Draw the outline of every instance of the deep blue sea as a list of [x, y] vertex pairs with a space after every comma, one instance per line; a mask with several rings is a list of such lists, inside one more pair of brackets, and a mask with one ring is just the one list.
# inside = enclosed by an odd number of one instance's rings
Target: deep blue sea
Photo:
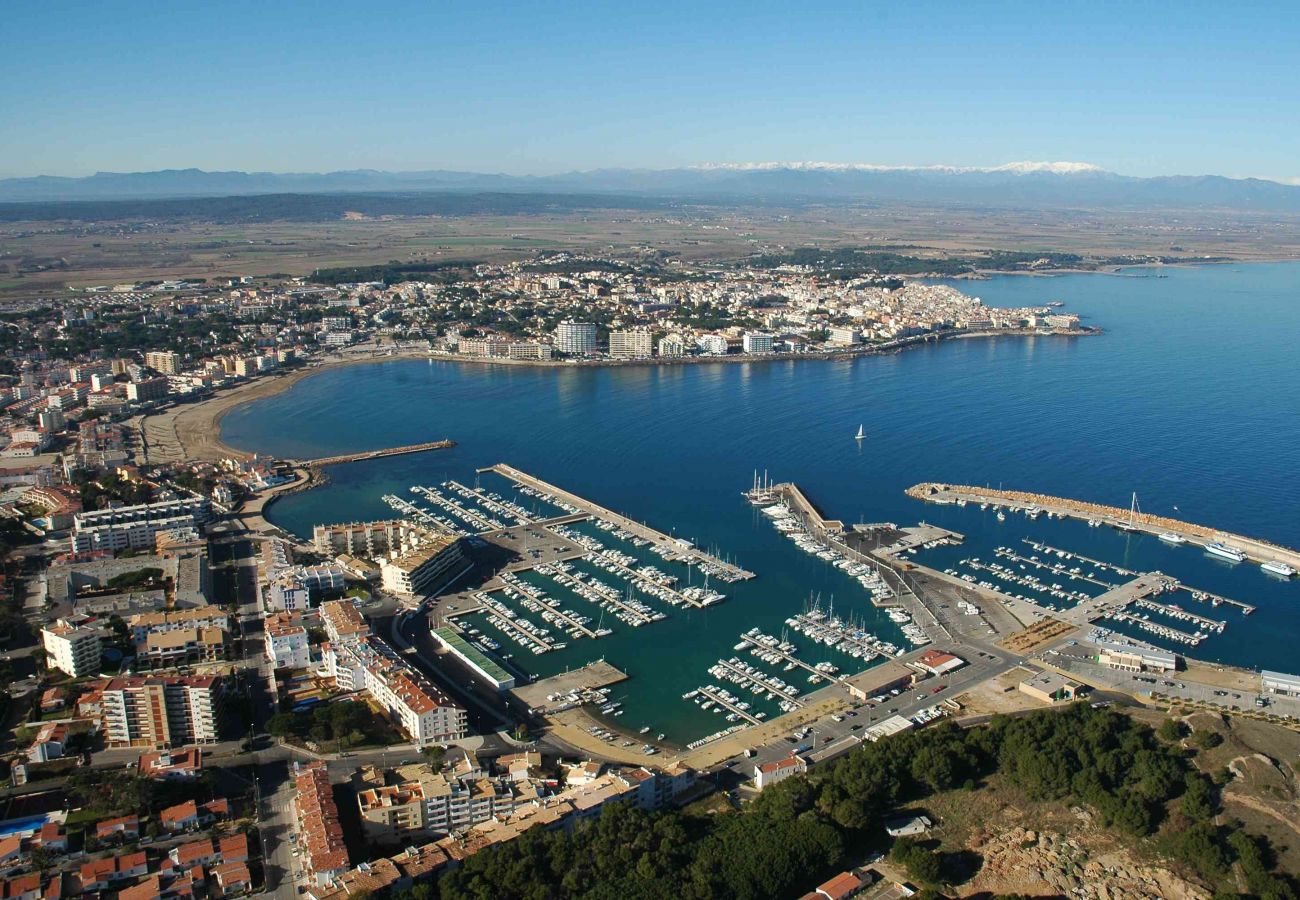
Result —
[[[987, 484], [1126, 506], [1135, 491], [1142, 509], [1300, 547], [1300, 263], [1128, 271], [1121, 276], [1002, 277], [956, 285], [994, 305], [1029, 305], [1057, 299], [1105, 332], [1099, 336], [971, 339], [856, 360], [583, 369], [498, 367], [426, 361], [390, 362], [332, 370], [306, 379], [283, 394], [232, 411], [223, 421], [223, 439], [236, 446], [290, 456], [313, 456], [451, 437], [456, 449], [332, 468], [330, 485], [274, 504], [272, 521], [305, 536], [317, 522], [392, 516], [380, 497], [453, 478], [472, 485], [475, 468], [502, 461], [731, 557], [760, 575], [750, 584], [722, 587], [729, 600], [706, 611], [673, 611], [665, 622], [617, 632], [599, 643], [572, 642], [565, 651], [513, 661], [543, 676], [602, 654], [634, 676], [618, 690], [628, 711], [619, 724], [650, 727], [686, 741], [723, 725], [679, 696], [713, 680], [706, 672], [753, 624], [775, 631], [815, 593], [864, 619], [890, 640], [898, 634], [846, 575], [798, 551], [742, 500], [756, 468], [801, 485], [828, 514], [850, 521], [939, 522], [969, 536], [966, 544], [934, 555], [941, 568], [1029, 537], [1138, 569], [1160, 569], [1193, 585], [1259, 605], [1254, 616], [1189, 604], [1191, 610], [1229, 620], [1228, 630], [1196, 648], [1196, 657], [1299, 672], [1300, 585], [1265, 576], [1255, 565], [1222, 565], [1197, 550], [1073, 522], [1013, 517], [1003, 524], [976, 508], [934, 507], [908, 499], [902, 490], [919, 480]], [[860, 423], [868, 439], [853, 441]]]

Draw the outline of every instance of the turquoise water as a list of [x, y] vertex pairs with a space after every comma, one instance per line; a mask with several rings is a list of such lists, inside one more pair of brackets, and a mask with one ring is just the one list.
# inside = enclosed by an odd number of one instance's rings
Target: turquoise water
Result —
[[[333, 370], [307, 379], [281, 395], [230, 412], [222, 436], [233, 445], [291, 456], [310, 456], [452, 437], [454, 450], [334, 467], [328, 487], [288, 498], [271, 508], [275, 523], [306, 536], [315, 522], [389, 516], [381, 495], [452, 478], [471, 485], [475, 468], [503, 460], [614, 509], [722, 552], [760, 575], [747, 585], [720, 586], [729, 600], [706, 611], [670, 611], [668, 620], [590, 643], [582, 640], [555, 654], [513, 660], [540, 674], [602, 654], [634, 676], [619, 690], [629, 708], [620, 725], [649, 725], [682, 741], [720, 727], [719, 719], [680, 699], [681, 693], [713, 680], [705, 672], [753, 624], [775, 631], [813, 592], [878, 624], [882, 638], [895, 635], [846, 575], [798, 551], [740, 498], [756, 467], [800, 484], [829, 514], [851, 521], [936, 521], [969, 535], [967, 544], [935, 555], [941, 568], [1028, 536], [1137, 569], [1161, 569], [1194, 585], [1259, 605], [1252, 617], [1187, 603], [1189, 609], [1229, 621], [1229, 628], [1194, 651], [1199, 657], [1283, 670], [1300, 670], [1293, 657], [1300, 586], [1265, 577], [1253, 564], [1231, 567], [1193, 550], [1071, 522], [1013, 517], [1003, 524], [975, 508], [933, 507], [908, 499], [902, 489], [921, 480], [1000, 485], [1126, 506], [1134, 490], [1144, 508], [1300, 547], [1300, 484], [1296, 477], [1300, 431], [1300, 263], [1168, 270], [1164, 278], [1075, 275], [1047, 279], [1008, 277], [958, 285], [993, 304], [1024, 305], [1058, 298], [1106, 333], [1080, 338], [1008, 338], [952, 341], [891, 356], [852, 360], [569, 370], [404, 361]], [[860, 422], [869, 436], [860, 444], [852, 439]]]

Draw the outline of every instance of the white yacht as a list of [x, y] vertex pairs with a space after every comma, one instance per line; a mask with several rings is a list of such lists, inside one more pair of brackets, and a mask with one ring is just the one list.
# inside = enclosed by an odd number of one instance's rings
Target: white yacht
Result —
[[1261, 569], [1266, 572], [1288, 578], [1292, 577], [1297, 573], [1295, 568], [1283, 562], [1277, 561], [1267, 561], [1261, 564]]
[[1186, 538], [1179, 534], [1174, 532], [1167, 531], [1158, 534], [1158, 539], [1169, 544], [1180, 545], [1186, 543]]
[[1241, 551], [1218, 542], [1214, 542], [1206, 545], [1205, 549], [1209, 553], [1229, 560], [1236, 563], [1240, 563], [1246, 559], [1246, 555]]

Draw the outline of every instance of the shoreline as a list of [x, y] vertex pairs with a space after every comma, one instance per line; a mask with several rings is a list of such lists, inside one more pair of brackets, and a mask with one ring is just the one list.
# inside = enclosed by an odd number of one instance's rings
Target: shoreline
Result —
[[141, 418], [139, 427], [147, 449], [146, 462], [150, 464], [196, 460], [214, 461], [230, 457], [247, 457], [262, 451], [234, 447], [221, 439], [221, 422], [234, 409], [284, 393], [307, 377], [351, 366], [400, 361], [421, 360], [490, 366], [516, 366], [557, 369], [582, 369], [723, 364], [761, 364], [804, 361], [826, 362], [889, 354], [949, 340], [1008, 337], [1081, 337], [1102, 334], [1101, 328], [1086, 326], [1075, 329], [1045, 329], [1029, 328], [956, 331], [918, 335], [881, 344], [817, 353], [775, 353], [759, 355], [701, 356], [616, 360], [518, 360], [469, 356], [425, 350], [398, 349], [374, 352], [363, 356], [312, 361], [296, 369], [241, 384], [199, 402], [179, 405]]

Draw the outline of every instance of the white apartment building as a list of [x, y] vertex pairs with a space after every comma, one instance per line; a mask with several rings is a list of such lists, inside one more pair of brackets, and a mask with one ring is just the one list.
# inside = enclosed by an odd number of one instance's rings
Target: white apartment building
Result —
[[229, 631], [231, 627], [230, 617], [224, 608], [212, 604], [196, 607], [143, 613], [130, 617], [127, 622], [133, 641], [140, 642], [150, 633], [159, 633], [196, 628], [212, 628]]
[[555, 351], [569, 355], [590, 355], [595, 353], [597, 349], [597, 326], [592, 323], [565, 320], [558, 324], [555, 335]]
[[82, 625], [74, 625], [66, 619], [60, 619], [52, 625], [42, 630], [42, 638], [48, 665], [75, 678], [99, 673], [104, 634], [101, 629]]
[[365, 690], [410, 736], [417, 745], [444, 744], [464, 737], [467, 733], [466, 711], [435, 686], [388, 644], [373, 634], [352, 641], [332, 643], [325, 655], [325, 671], [342, 690]]
[[285, 668], [298, 669], [308, 667], [311, 662], [310, 646], [306, 627], [302, 624], [300, 616], [292, 613], [279, 613], [266, 617], [264, 628], [266, 656], [275, 669]]
[[687, 345], [684, 339], [679, 334], [673, 334], [662, 337], [658, 343], [658, 355], [661, 357], [680, 357], [685, 355], [687, 351]]
[[727, 352], [727, 343], [726, 338], [720, 335], [712, 334], [701, 335], [697, 340], [697, 346], [701, 354], [720, 355], [725, 355]]
[[744, 333], [742, 340], [742, 349], [744, 353], [768, 353], [772, 352], [774, 343], [772, 335], [760, 333]]
[[268, 610], [294, 612], [307, 610], [310, 605], [310, 591], [301, 578], [291, 573], [281, 573], [267, 584], [264, 596], [264, 605]]
[[652, 356], [653, 348], [652, 333], [646, 329], [632, 329], [611, 332], [609, 342], [609, 353], [612, 358], [647, 358]]
[[856, 328], [849, 326], [833, 326], [828, 329], [828, 340], [832, 343], [851, 345], [861, 343], [861, 334]]

